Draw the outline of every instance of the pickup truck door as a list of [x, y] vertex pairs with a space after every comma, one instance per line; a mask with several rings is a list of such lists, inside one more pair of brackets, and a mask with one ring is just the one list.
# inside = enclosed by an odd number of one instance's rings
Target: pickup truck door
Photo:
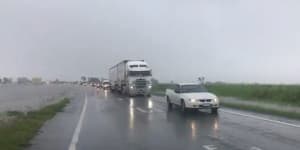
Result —
[[174, 101], [175, 97], [175, 93], [176, 94], [174, 90], [174, 88], [170, 89], [169, 90], [169, 95], [168, 95], [171, 102], [172, 103], [174, 103], [175, 99]]

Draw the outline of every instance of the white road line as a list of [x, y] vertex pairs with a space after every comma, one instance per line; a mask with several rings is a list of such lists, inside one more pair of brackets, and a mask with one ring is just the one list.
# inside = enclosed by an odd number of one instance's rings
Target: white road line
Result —
[[216, 146], [212, 145], [203, 145], [203, 149], [204, 148], [207, 150], [217, 150]]
[[265, 118], [252, 115], [244, 114], [236, 112], [224, 110], [219, 110], [226, 113], [230, 113], [230, 114], [242, 116], [250, 118], [257, 119], [273, 123], [278, 124], [289, 126], [293, 127], [300, 128], [300, 125], [288, 123], [276, 120], [269, 119]]
[[67, 150], [76, 150], [76, 146], [78, 142], [80, 132], [82, 125], [86, 110], [87, 104], [87, 97], [85, 94], [85, 99], [84, 104], [79, 120], [76, 128], [73, 134], [72, 140], [69, 146], [69, 149]]
[[250, 150], [261, 150], [263, 149], [253, 146], [255, 147], [251, 147]]
[[145, 113], [149, 112], [145, 110], [139, 107], [138, 107], [135, 109], [141, 112]]

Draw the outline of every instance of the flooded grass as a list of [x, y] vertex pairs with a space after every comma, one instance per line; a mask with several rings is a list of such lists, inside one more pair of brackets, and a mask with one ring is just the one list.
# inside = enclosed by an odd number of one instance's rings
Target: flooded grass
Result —
[[50, 119], [54, 117], [56, 113], [60, 111], [69, 103], [69, 99], [65, 98], [58, 102], [58, 103], [47, 106], [37, 111], [32, 111], [25, 113], [15, 111], [11, 112], [7, 112], [6, 116], [13, 119], [7, 122], [0, 122], [0, 141], [1, 149], [10, 150], [17, 150], [24, 149], [24, 147], [28, 146], [28, 145], [30, 141], [36, 134], [45, 122]]

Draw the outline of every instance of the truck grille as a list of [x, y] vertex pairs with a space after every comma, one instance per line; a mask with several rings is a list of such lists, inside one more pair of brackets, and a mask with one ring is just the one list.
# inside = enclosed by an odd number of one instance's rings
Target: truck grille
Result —
[[138, 88], [145, 88], [147, 83], [145, 79], [137, 79], [135, 82], [135, 87]]

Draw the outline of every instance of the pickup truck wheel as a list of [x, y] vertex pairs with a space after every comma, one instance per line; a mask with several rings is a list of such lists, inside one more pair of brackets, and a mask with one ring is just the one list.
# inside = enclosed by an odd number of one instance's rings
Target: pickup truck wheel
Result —
[[218, 108], [211, 108], [211, 113], [214, 114], [218, 114]]
[[171, 108], [172, 110], [173, 105], [170, 101], [169, 97], [167, 97], [167, 103], [169, 111]]
[[182, 99], [181, 104], [181, 111], [183, 112], [187, 112], [187, 109], [184, 101]]

